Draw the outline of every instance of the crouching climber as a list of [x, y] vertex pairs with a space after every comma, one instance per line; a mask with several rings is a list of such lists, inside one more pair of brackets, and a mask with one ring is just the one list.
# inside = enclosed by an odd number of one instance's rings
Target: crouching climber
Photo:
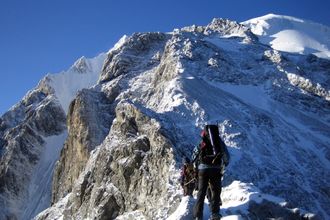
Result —
[[209, 196], [211, 216], [210, 220], [218, 220], [221, 218], [220, 211], [220, 207], [221, 201], [220, 197], [221, 191], [221, 183], [222, 171], [223, 167], [228, 165], [229, 161], [229, 154], [225, 144], [221, 139], [219, 135], [218, 125], [206, 125], [201, 133], [201, 141], [198, 146], [194, 149], [193, 156], [193, 161], [198, 161], [198, 192], [196, 201], [193, 212], [195, 219], [200, 220], [202, 219], [203, 215], [204, 200], [207, 192], [208, 186], [210, 190]]
[[195, 188], [195, 182], [196, 180], [194, 172], [194, 167], [192, 163], [190, 162], [189, 158], [184, 158], [183, 163], [183, 165], [181, 173], [180, 183], [183, 189], [184, 195], [185, 196], [192, 196], [194, 188]]

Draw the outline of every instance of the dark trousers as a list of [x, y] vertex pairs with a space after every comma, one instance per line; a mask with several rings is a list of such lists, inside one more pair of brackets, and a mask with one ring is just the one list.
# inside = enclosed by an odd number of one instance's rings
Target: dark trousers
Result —
[[193, 194], [194, 189], [195, 185], [195, 183], [193, 182], [191, 183], [190, 183], [187, 185], [185, 185], [183, 186], [184, 196], [188, 196], [186, 195], [192, 196]]
[[221, 178], [220, 171], [217, 169], [210, 168], [208, 169], [199, 170], [198, 177], [198, 190], [197, 199], [194, 208], [193, 213], [195, 218], [202, 218], [203, 214], [204, 201], [206, 194], [208, 186], [209, 186], [211, 191], [210, 201], [210, 206], [212, 214], [218, 214], [220, 209], [220, 204], [221, 182]]

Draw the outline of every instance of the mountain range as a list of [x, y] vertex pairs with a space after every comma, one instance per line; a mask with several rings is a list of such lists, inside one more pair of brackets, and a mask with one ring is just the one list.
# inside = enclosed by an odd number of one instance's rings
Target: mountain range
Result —
[[[136, 33], [131, 36], [123, 36], [114, 47], [94, 58], [80, 58], [67, 71], [47, 75], [14, 106], [0, 118], [0, 219], [161, 219], [191, 219], [194, 197], [184, 197], [179, 181], [183, 157], [190, 157], [193, 149], [199, 141], [199, 134], [205, 123], [217, 123], [222, 137], [232, 158], [223, 178], [221, 214], [227, 219], [328, 219], [330, 215], [330, 123], [330, 27], [293, 17], [270, 14], [240, 23], [226, 19], [216, 18], [206, 25], [185, 27], [166, 33], [154, 32]], [[206, 201], [204, 214], [206, 220], [209, 213]]]

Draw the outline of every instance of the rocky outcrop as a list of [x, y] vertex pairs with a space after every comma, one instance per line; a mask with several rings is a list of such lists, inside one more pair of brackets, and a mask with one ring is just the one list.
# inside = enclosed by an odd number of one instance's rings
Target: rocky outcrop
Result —
[[71, 68], [71, 70], [75, 72], [82, 73], [90, 72], [92, 68], [90, 66], [88, 63], [88, 62], [85, 57], [82, 57], [80, 58], [75, 62]]
[[257, 37], [253, 34], [249, 28], [244, 25], [238, 23], [234, 21], [228, 20], [229, 19], [214, 18], [211, 23], [207, 25], [203, 33], [207, 35], [211, 34], [216, 33], [221, 35], [222, 36], [243, 37], [246, 42], [253, 42], [257, 41]]
[[[248, 27], [244, 25], [228, 19], [218, 18], [214, 18], [211, 23], [210, 23], [206, 26], [198, 26], [194, 25], [187, 27], [181, 28], [180, 31], [183, 32], [188, 32], [196, 34], [196, 33], [201, 34], [208, 36], [216, 35], [220, 36], [238, 38], [243, 38], [245, 42], [249, 43], [258, 41], [258, 39], [251, 31]], [[175, 29], [176, 32], [179, 29]]]
[[[147, 69], [153, 66], [154, 63], [153, 60], [157, 61], [158, 58], [153, 55], [162, 48], [159, 48], [159, 44], [164, 43], [167, 38], [166, 34], [162, 33], [136, 33], [130, 37], [118, 48], [109, 52], [108, 56], [103, 67], [102, 73], [100, 77], [100, 82], [105, 82], [115, 78], [121, 75], [126, 74], [130, 72], [134, 72], [143, 69]], [[147, 63], [146, 60], [151, 60]]]
[[89, 157], [90, 152], [98, 145], [100, 144], [108, 133], [113, 119], [113, 110], [111, 104], [113, 100], [109, 100], [104, 93], [91, 90], [83, 89], [71, 103], [69, 110], [67, 122], [69, 135], [61, 152], [60, 158], [56, 165], [53, 179], [52, 202], [53, 204], [72, 190], [73, 184], [81, 172], [84, 168]]
[[[80, 176], [69, 197], [65, 207], [64, 219], [68, 219], [71, 217], [75, 219], [113, 219], [120, 214], [129, 211], [140, 210], [151, 219], [162, 214], [163, 208], [168, 206], [168, 186], [170, 179], [170, 169], [173, 163], [172, 144], [164, 134], [160, 125], [155, 119], [149, 117], [140, 109], [130, 102], [123, 101], [116, 106], [116, 117], [114, 121], [109, 134], [104, 141], [92, 155], [84, 171]], [[47, 211], [39, 215], [38, 219], [46, 219], [49, 214]]]

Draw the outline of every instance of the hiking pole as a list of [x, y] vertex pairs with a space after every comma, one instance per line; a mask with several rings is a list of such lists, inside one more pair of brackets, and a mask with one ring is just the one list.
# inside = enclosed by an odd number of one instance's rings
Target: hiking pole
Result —
[[217, 158], [220, 156], [220, 152], [218, 153], [217, 154], [213, 160], [212, 159], [212, 164], [214, 164]]
[[189, 184], [195, 180], [196, 180], [195, 176], [193, 179], [183, 185], [185, 186]]
[[211, 143], [214, 156], [216, 153], [217, 153], [215, 148], [215, 144], [214, 144], [212, 135], [210, 127], [208, 127], [208, 131], [210, 138]]

